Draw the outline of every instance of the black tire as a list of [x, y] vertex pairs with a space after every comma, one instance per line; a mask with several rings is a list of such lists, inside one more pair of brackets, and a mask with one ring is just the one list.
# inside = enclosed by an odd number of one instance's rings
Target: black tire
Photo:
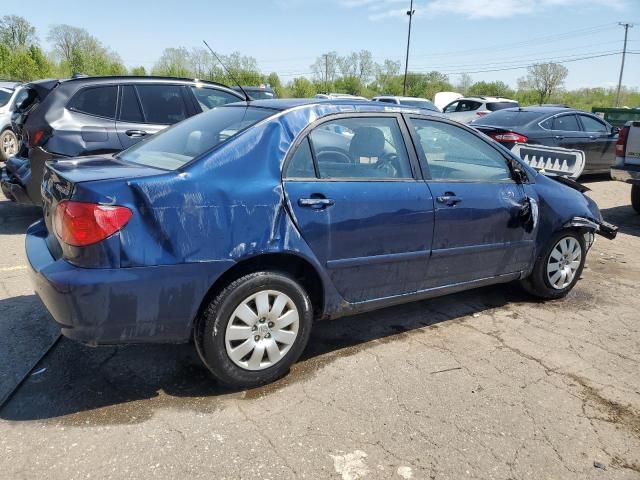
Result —
[[640, 214], [640, 185], [636, 185], [634, 184], [631, 189], [631, 204], [636, 213]]
[[[313, 307], [308, 295], [298, 282], [283, 272], [262, 271], [243, 276], [231, 283], [212, 300], [196, 323], [195, 341], [196, 347], [202, 360], [214, 376], [222, 383], [234, 389], [252, 388], [272, 382], [282, 377], [288, 372], [291, 365], [297, 361], [306, 346], [310, 335], [313, 318]], [[227, 350], [226, 334], [229, 323], [238, 317], [231, 318], [238, 307], [252, 296], [265, 291], [276, 291], [282, 293], [292, 301], [298, 311], [297, 334], [285, 353], [272, 365], [259, 370], [249, 370], [238, 365], [231, 357]], [[261, 338], [260, 342], [275, 341], [276, 333], [274, 329], [273, 339]], [[270, 363], [270, 359], [265, 349], [262, 359], [266, 358], [266, 363]], [[254, 338], [252, 332], [249, 338], [237, 342], [249, 342]]]
[[[17, 137], [14, 132], [10, 129], [6, 129], [0, 133], [0, 161], [6, 162], [10, 156], [15, 155], [17, 152], [18, 141]], [[5, 142], [13, 142], [12, 144], [15, 148], [10, 152], [5, 152]]]
[[[585, 240], [583, 234], [575, 230], [563, 230], [553, 235], [536, 260], [534, 267], [529, 277], [521, 281], [521, 285], [527, 292], [536, 297], [543, 299], [556, 299], [564, 297], [570, 292], [577, 282], [581, 275], [583, 270], [587, 252]], [[581, 250], [580, 262], [571, 282], [563, 288], [558, 288], [553, 286], [547, 274], [547, 270], [551, 254], [558, 243], [565, 238], [572, 238], [576, 240]]]

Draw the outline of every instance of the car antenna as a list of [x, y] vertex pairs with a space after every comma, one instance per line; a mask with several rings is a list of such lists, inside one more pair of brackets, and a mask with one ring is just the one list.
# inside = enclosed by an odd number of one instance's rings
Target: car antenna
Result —
[[221, 60], [205, 40], [202, 41], [208, 49], [215, 58], [220, 64], [231, 79], [238, 87], [245, 96], [245, 101], [248, 102], [252, 99], [251, 98], [237, 80], [231, 73], [224, 64]]

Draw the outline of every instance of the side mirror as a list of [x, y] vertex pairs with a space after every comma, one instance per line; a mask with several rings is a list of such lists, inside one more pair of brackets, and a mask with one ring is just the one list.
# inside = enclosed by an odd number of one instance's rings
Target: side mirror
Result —
[[615, 126], [612, 126], [611, 131], [611, 136], [616, 135], [620, 132], [620, 128]]

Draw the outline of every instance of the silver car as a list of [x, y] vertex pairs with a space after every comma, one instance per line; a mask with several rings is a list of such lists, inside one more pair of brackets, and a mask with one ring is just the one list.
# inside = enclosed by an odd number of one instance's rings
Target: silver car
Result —
[[505, 108], [518, 107], [519, 103], [515, 100], [499, 97], [478, 96], [476, 97], [462, 97], [455, 100], [450, 103], [443, 108], [443, 114], [453, 120], [463, 123], [468, 123], [494, 111], [500, 110]]
[[411, 107], [421, 108], [433, 111], [440, 112], [440, 110], [429, 100], [424, 98], [416, 97], [381, 95], [383, 96], [377, 96], [371, 99], [374, 101], [385, 103], [389, 103], [398, 105], [413, 106]]
[[5, 161], [11, 156], [17, 154], [18, 144], [18, 139], [12, 129], [11, 122], [11, 116], [16, 105], [21, 99], [21, 83], [17, 82], [0, 82], [0, 161]]

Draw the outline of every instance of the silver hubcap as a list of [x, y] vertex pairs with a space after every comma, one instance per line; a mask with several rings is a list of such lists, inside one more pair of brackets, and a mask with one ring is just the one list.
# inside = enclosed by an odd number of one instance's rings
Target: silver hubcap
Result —
[[572, 237], [565, 237], [557, 242], [551, 252], [547, 266], [547, 273], [548, 279], [552, 287], [560, 290], [565, 288], [571, 284], [580, 265], [582, 257], [582, 249], [578, 241]]
[[14, 155], [17, 151], [17, 146], [15, 137], [12, 134], [8, 133], [2, 136], [2, 148], [6, 155]]
[[226, 352], [233, 363], [244, 369], [257, 371], [268, 368], [276, 364], [284, 357], [296, 340], [299, 329], [299, 313], [294, 303], [289, 296], [281, 292], [273, 290], [264, 290], [250, 296], [241, 302], [231, 316], [226, 328], [225, 339]]

